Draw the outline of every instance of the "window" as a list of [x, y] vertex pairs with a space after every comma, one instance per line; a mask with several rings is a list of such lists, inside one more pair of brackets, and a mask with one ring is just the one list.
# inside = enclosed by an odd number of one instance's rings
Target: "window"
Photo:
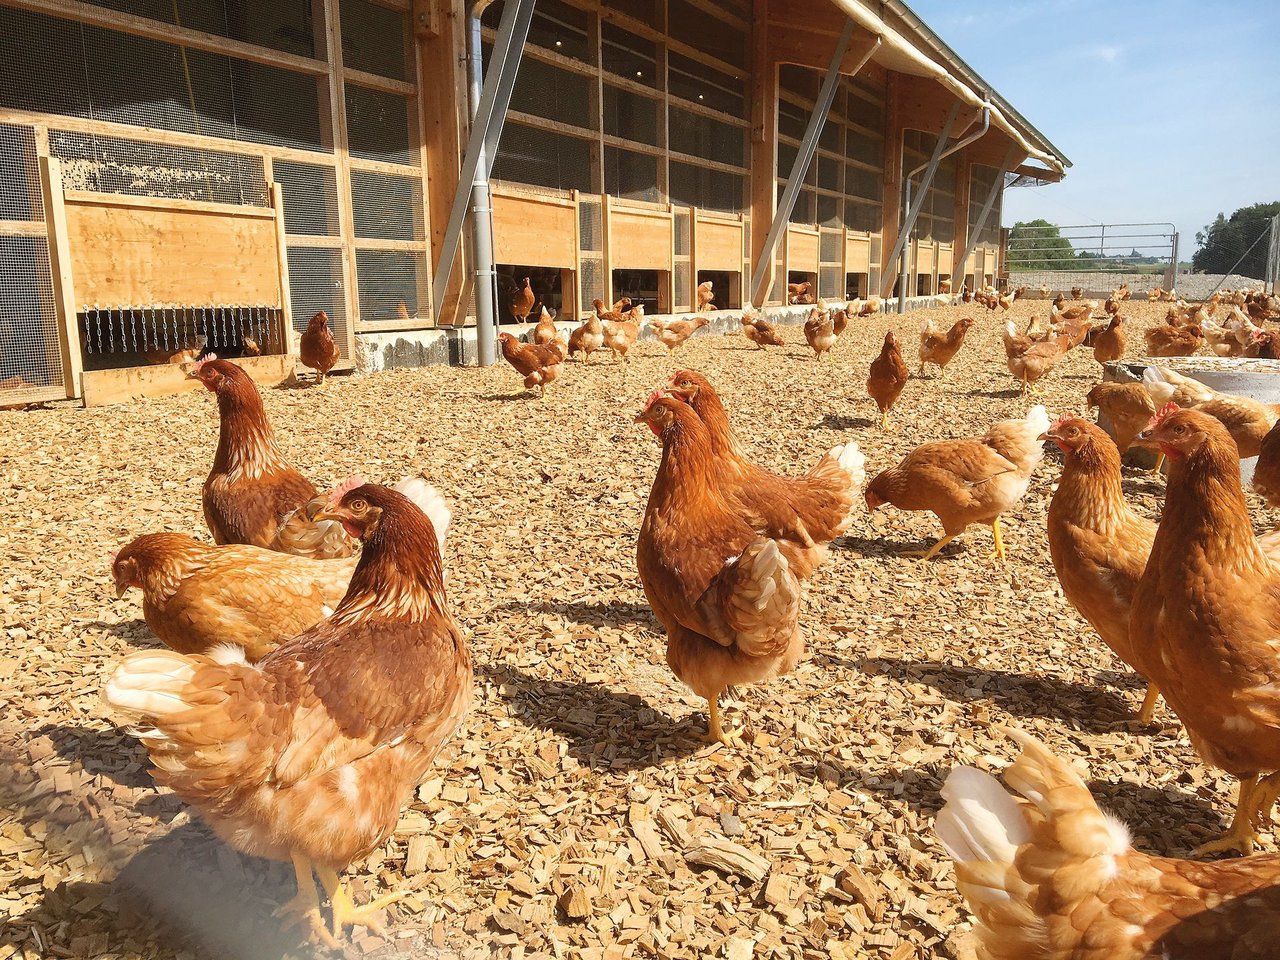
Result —
[[642, 154], [607, 146], [604, 152], [604, 174], [605, 192], [619, 197], [656, 202], [660, 199], [657, 183], [658, 158], [652, 155]]

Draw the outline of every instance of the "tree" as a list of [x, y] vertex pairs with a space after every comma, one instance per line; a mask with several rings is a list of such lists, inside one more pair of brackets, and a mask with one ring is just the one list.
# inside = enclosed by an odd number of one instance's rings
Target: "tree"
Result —
[[1008, 260], [1011, 270], [1043, 270], [1070, 269], [1076, 254], [1069, 240], [1061, 236], [1059, 228], [1042, 218], [1028, 222], [1018, 221], [1011, 229], [1008, 245]]
[[[1235, 267], [1235, 273], [1254, 278], [1262, 278], [1265, 273], [1268, 241], [1257, 239], [1267, 231], [1273, 218], [1280, 213], [1280, 201], [1260, 203], [1238, 209], [1227, 218], [1220, 212], [1214, 222], [1196, 233], [1197, 249], [1192, 259], [1193, 269], [1218, 274], [1226, 273]], [[1234, 265], [1246, 251], [1250, 252], [1238, 266]]]

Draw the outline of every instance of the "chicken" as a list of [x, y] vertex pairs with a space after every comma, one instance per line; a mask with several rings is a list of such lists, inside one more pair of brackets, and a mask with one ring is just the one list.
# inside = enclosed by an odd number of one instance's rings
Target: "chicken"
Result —
[[1179, 327], [1166, 324], [1149, 328], [1143, 333], [1149, 357], [1177, 357], [1193, 355], [1203, 343], [1203, 334], [1199, 326]]
[[344, 595], [357, 561], [353, 559], [314, 560], [246, 545], [211, 546], [181, 534], [165, 533], [139, 536], [114, 555], [111, 567], [118, 597], [135, 587], [143, 592], [143, 619], [162, 642], [179, 653], [204, 654], [231, 639], [243, 648], [247, 661], [257, 662], [284, 641], [293, 638], [330, 615]]
[[1041, 285], [1039, 289], [1040, 299], [1050, 299], [1051, 289], [1045, 285]]
[[1248, 342], [1242, 344], [1237, 338], [1235, 330], [1218, 324], [1211, 320], [1199, 325], [1206, 343], [1213, 354], [1222, 357], [1243, 356]]
[[1246, 854], [1252, 851], [1258, 822], [1267, 821], [1280, 787], [1280, 664], [1274, 649], [1280, 629], [1280, 570], [1255, 537], [1240, 480], [1237, 447], [1222, 422], [1198, 410], [1181, 410], [1173, 403], [1166, 405], [1137, 440], [1159, 448], [1170, 461], [1164, 510], [1148, 562], [1133, 602], [1129, 621], [1133, 644], [1150, 650], [1143, 667], [1187, 729], [1190, 741], [1205, 762], [1241, 780], [1234, 825], [1222, 839], [1202, 846], [1197, 853], [1237, 850]]
[[1095, 360], [1101, 364], [1120, 360], [1124, 356], [1127, 344], [1127, 339], [1123, 329], [1123, 319], [1119, 313], [1114, 313], [1105, 327], [1095, 331], [1093, 339], [1093, 351]]
[[881, 413], [881, 429], [888, 429], [890, 411], [904, 388], [909, 376], [909, 372], [902, 358], [900, 347], [893, 331], [887, 331], [880, 354], [870, 365], [869, 376], [866, 384], [868, 393], [876, 403]]
[[699, 284], [696, 291], [697, 301], [697, 310], [700, 312], [706, 310], [716, 310], [717, 308], [714, 303], [714, 294], [712, 281], [708, 280]]
[[536, 298], [529, 277], [525, 277], [513, 296], [510, 303], [511, 312], [516, 323], [525, 323], [535, 304]]
[[749, 340], [757, 345], [758, 349], [762, 349], [767, 345], [784, 346], [785, 342], [777, 331], [773, 324], [766, 319], [749, 304], [745, 304], [740, 320], [743, 334]]
[[956, 887], [975, 914], [975, 960], [1262, 960], [1275, 956], [1276, 935], [1280, 928], [1280, 856], [1260, 856], [1238, 861], [1203, 863], [1156, 856], [1134, 849], [1127, 828], [1098, 808], [1080, 774], [1027, 733], [1010, 731], [1023, 752], [1006, 772], [1007, 794], [993, 776], [971, 767], [955, 767], [941, 789], [945, 804], [937, 816], [936, 833], [955, 864]]
[[567, 346], [567, 356], [572, 357], [581, 353], [583, 363], [589, 362], [590, 355], [604, 346], [604, 335], [602, 322], [596, 314], [592, 313], [586, 321], [571, 332]]
[[[1064, 454], [1064, 470], [1048, 509], [1048, 537], [1050, 554], [1065, 597], [1120, 659], [1137, 672], [1143, 673], [1142, 660], [1147, 651], [1133, 648], [1129, 628], [1129, 613], [1133, 597], [1149, 556], [1156, 529], [1155, 523], [1135, 513], [1126, 503], [1122, 489], [1120, 456], [1116, 444], [1101, 428], [1082, 419], [1067, 417], [1052, 423], [1046, 435]], [[1151, 724], [1159, 691], [1151, 684], [1137, 720], [1143, 725]]]
[[317, 383], [322, 383], [339, 358], [339, 350], [336, 342], [329, 329], [329, 319], [326, 313], [322, 311], [313, 316], [301, 336], [299, 344], [299, 358], [302, 364], [316, 371]]
[[1273, 427], [1262, 440], [1254, 470], [1252, 483], [1255, 491], [1266, 500], [1271, 508], [1280, 508], [1280, 425]]
[[319, 559], [352, 556], [357, 546], [346, 536], [340, 524], [317, 519], [316, 513], [324, 503], [315, 486], [290, 465], [281, 453], [254, 382], [238, 365], [213, 357], [196, 363], [188, 374], [217, 396], [220, 420], [219, 442], [211, 469], [202, 491], [203, 510], [207, 524], [216, 544], [246, 544]]
[[563, 340], [557, 339], [545, 344], [522, 343], [512, 334], [504, 332], [498, 335], [503, 355], [508, 362], [524, 379], [524, 386], [526, 391], [536, 386], [539, 390], [539, 397], [545, 396], [545, 387], [559, 376], [568, 351], [568, 344]]
[[1046, 374], [1063, 356], [1067, 349], [1068, 340], [1063, 336], [1046, 341], [1032, 341], [1027, 337], [1019, 335], [1014, 320], [1008, 320], [1004, 333], [1007, 369], [1021, 384], [1021, 391], [1024, 396], [1029, 392], [1034, 392], [1034, 384]]
[[596, 299], [593, 303], [596, 313], [602, 324], [604, 345], [614, 352], [617, 363], [625, 362], [627, 353], [638, 337], [640, 330], [640, 322], [631, 318], [631, 313], [625, 316], [617, 311], [606, 311], [604, 301]]
[[865, 459], [854, 442], [833, 448], [802, 478], [783, 478], [757, 466], [743, 454], [718, 394], [704, 376], [691, 370], [679, 370], [670, 378], [668, 392], [690, 404], [709, 432], [713, 454], [722, 472], [722, 489], [735, 498], [752, 522], [766, 526], [772, 537], [793, 540], [807, 548], [830, 542], [843, 534], [852, 522], [852, 511], [865, 481]]
[[[125, 657], [104, 687], [106, 702], [130, 720], [152, 759], [154, 778], [196, 809], [223, 840], [246, 854], [293, 863], [299, 893], [283, 910], [309, 922], [314, 932], [335, 948], [347, 925], [362, 925], [381, 933], [380, 910], [404, 894], [391, 894], [357, 909], [337, 872], [381, 846], [396, 828], [400, 807], [430, 766], [441, 745], [461, 723], [472, 698], [472, 664], [464, 640], [449, 611], [437, 538], [430, 519], [406, 497], [384, 487], [367, 484], [352, 489], [338, 488], [323, 515], [356, 533], [364, 545], [348, 590], [331, 617], [285, 643], [256, 664], [247, 664], [242, 650], [228, 643], [202, 656], [152, 649]], [[331, 901], [332, 935], [322, 926], [313, 870]]]
[[656, 332], [659, 340], [667, 347], [669, 355], [679, 347], [699, 329], [709, 325], [710, 321], [707, 317], [703, 316], [688, 320], [651, 320], [650, 325]]
[[1128, 283], [1126, 282], [1120, 285], [1113, 293], [1113, 298], [1121, 302], [1128, 301], [1131, 296], [1131, 292]]
[[1280, 331], [1270, 330], [1256, 330], [1249, 335], [1248, 343], [1243, 353], [1246, 357], [1265, 359], [1280, 359]]
[[804, 647], [798, 624], [802, 577], [815, 563], [811, 549], [757, 533], [722, 489], [720, 472], [706, 426], [691, 407], [677, 398], [655, 395], [636, 420], [648, 425], [662, 440], [663, 452], [638, 538], [636, 563], [646, 598], [667, 633], [667, 662], [677, 677], [709, 704], [708, 740], [730, 743], [733, 736], [722, 726], [718, 700], [728, 687], [758, 682], [789, 673], [801, 659]]
[[812, 285], [808, 280], [800, 283], [788, 283], [787, 287], [788, 291], [788, 303], [794, 305], [806, 302], [804, 298], [808, 296]]
[[172, 349], [144, 350], [141, 354], [148, 364], [155, 365], [178, 365], [195, 361], [203, 353], [203, 348], [198, 346], [186, 347], [188, 348]]
[[822, 300], [812, 309], [803, 327], [805, 337], [808, 344], [815, 353], [815, 360], [820, 361], [823, 354], [831, 350], [837, 339], [834, 320]]
[[1062, 310], [1061, 305], [1062, 298], [1058, 297], [1050, 306], [1050, 323], [1055, 332], [1068, 335], [1072, 348], [1084, 342], [1090, 329], [1090, 319], [1096, 306], [1095, 301]]
[[1032, 315], [1029, 319], [1025, 335], [1028, 340], [1035, 341], [1045, 341], [1055, 334], [1052, 327], [1046, 323], [1039, 315]]
[[539, 319], [533, 332], [533, 343], [540, 345], [549, 344], [558, 339], [560, 335], [554, 321], [555, 314], [543, 306], [541, 310]]
[[1146, 291], [1147, 302], [1156, 302], [1165, 298], [1165, 291], [1159, 287]]
[[[613, 304], [613, 311], [620, 314], [627, 312], [632, 308], [633, 299], [628, 296], [624, 296], [618, 300]], [[602, 301], [600, 306], [603, 306]]]
[[837, 309], [832, 315], [833, 331], [837, 338], [841, 336], [847, 327], [850, 320], [856, 318], [858, 314], [853, 302], [849, 302], [843, 309]]
[[939, 366], [940, 376], [944, 375], [946, 366], [950, 363], [963, 344], [968, 331], [974, 323], [974, 319], [966, 317], [959, 320], [945, 333], [934, 325], [932, 319], [926, 319], [920, 335], [919, 359], [920, 363], [920, 375], [923, 376], [926, 362]]
[[1118, 313], [1120, 308], [1119, 303], [1114, 297], [1109, 297], [1104, 301], [1103, 306], [1104, 312], [1109, 316], [1114, 316]]
[[918, 446], [901, 463], [878, 474], [866, 488], [865, 498], [869, 511], [887, 503], [908, 511], [928, 510], [936, 514], [946, 534], [928, 550], [907, 553], [930, 560], [974, 522], [991, 525], [996, 546], [989, 558], [1005, 558], [999, 517], [1019, 502], [1028, 490], [1033, 472], [1045, 453], [1040, 439], [1050, 425], [1044, 406], [1034, 406], [1025, 419], [996, 422], [982, 437], [935, 441]]
[[880, 296], [872, 295], [863, 303], [858, 315], [864, 317], [873, 315], [881, 311], [882, 303]]
[[1193, 408], [1217, 418], [1227, 428], [1236, 444], [1241, 459], [1256, 457], [1260, 450], [1263, 439], [1277, 422], [1278, 416], [1277, 408], [1246, 397], [1217, 391], [1198, 381], [1167, 368], [1148, 366], [1143, 375], [1143, 384], [1157, 410], [1172, 401], [1182, 408]]
[[1128, 450], [1137, 434], [1146, 428], [1156, 411], [1150, 397], [1141, 384], [1133, 383], [1102, 382], [1093, 386], [1087, 395], [1088, 408], [1097, 407], [1109, 420], [1116, 445], [1121, 454]]
[[1081, 300], [1083, 296], [1084, 291], [1081, 286], [1073, 286], [1071, 289], [1071, 298], [1074, 300]]

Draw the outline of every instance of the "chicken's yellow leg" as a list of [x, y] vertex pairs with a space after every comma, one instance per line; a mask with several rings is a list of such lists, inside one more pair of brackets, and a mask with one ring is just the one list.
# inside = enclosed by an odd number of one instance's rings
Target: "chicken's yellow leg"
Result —
[[1231, 827], [1220, 839], [1206, 843], [1196, 848], [1192, 855], [1197, 857], [1219, 852], [1236, 851], [1245, 856], [1252, 854], [1257, 837], [1254, 827], [1254, 820], [1265, 791], [1256, 774], [1241, 779], [1238, 800], [1234, 818]]
[[994, 539], [994, 548], [991, 554], [988, 555], [988, 560], [993, 558], [1003, 560], [1005, 559], [1005, 554], [1000, 525], [1000, 518], [998, 515], [992, 522], [992, 527]]
[[938, 540], [928, 551], [903, 551], [903, 556], [917, 557], [923, 560], [928, 560], [934, 557], [959, 534], [949, 534]]
[[709, 712], [708, 732], [705, 738], [708, 742], [718, 742], [727, 746], [732, 745], [732, 741], [741, 736], [739, 731], [727, 731], [723, 728], [718, 701], [719, 697], [718, 693], [708, 698]]
[[1153, 723], [1155, 709], [1160, 696], [1160, 691], [1154, 683], [1149, 682], [1144, 700], [1137, 717], [1137, 722], [1145, 726]]
[[[286, 917], [286, 928], [293, 926], [305, 920], [315, 932], [328, 943], [332, 939], [323, 924], [311, 863], [297, 853], [292, 853], [292, 861], [295, 872], [297, 892], [294, 898], [276, 908], [275, 915]], [[336, 946], [336, 942], [329, 945]]]
[[882, 411], [881, 426], [882, 430], [888, 431], [889, 421], [889, 410]]
[[1160, 474], [1165, 458], [1165, 456], [1163, 452], [1158, 454], [1158, 458], [1156, 464], [1150, 472], [1153, 474]]
[[365, 926], [379, 936], [386, 936], [386, 929], [380, 913], [385, 907], [402, 899], [409, 894], [403, 891], [375, 899], [362, 907], [357, 907], [335, 871], [330, 868], [317, 865], [316, 872], [329, 897], [331, 905], [333, 938], [342, 938], [344, 926]]

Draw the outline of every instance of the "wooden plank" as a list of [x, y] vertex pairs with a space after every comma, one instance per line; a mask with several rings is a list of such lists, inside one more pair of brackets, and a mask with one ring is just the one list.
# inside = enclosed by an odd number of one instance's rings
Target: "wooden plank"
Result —
[[495, 195], [493, 199], [493, 219], [495, 258], [497, 263], [573, 269], [575, 265], [576, 210], [558, 201], [544, 202], [529, 196]]
[[352, 243], [357, 250], [388, 250], [411, 251], [426, 251], [426, 242], [422, 240], [405, 240], [381, 238], [357, 238]]
[[49, 252], [55, 311], [59, 332], [59, 344], [66, 397], [73, 398], [81, 395], [83, 367], [76, 303], [76, 293], [66, 213], [63, 198], [60, 163], [56, 158], [41, 156], [39, 160], [43, 204], [49, 231]]
[[903, 143], [904, 121], [900, 88], [901, 75], [895, 72], [889, 74], [887, 85], [886, 116], [886, 129], [884, 147], [885, 164], [882, 176], [882, 239], [880, 260], [881, 274], [881, 289], [874, 292], [884, 296], [890, 295], [898, 273], [897, 265], [888, 262], [897, 240], [901, 217], [903, 162]]
[[696, 270], [723, 270], [737, 273], [741, 268], [743, 241], [743, 224], [739, 221], [725, 221], [702, 216], [699, 211], [696, 215], [697, 246], [694, 261]]
[[610, 198], [609, 206], [611, 262], [610, 270], [625, 269], [649, 269], [671, 272], [671, 253], [673, 242], [673, 217], [669, 211], [641, 209], [619, 205]]
[[284, 219], [284, 200], [282, 186], [273, 180], [270, 184], [270, 193], [275, 215], [276, 239], [276, 254], [279, 276], [280, 306], [277, 333], [283, 354], [292, 354], [292, 316], [291, 295], [286, 237]]
[[100, 28], [111, 31], [184, 46], [189, 48], [309, 74], [322, 75], [327, 68], [323, 61], [264, 47], [222, 36], [166, 23], [77, 0], [7, 0], [6, 5]]
[[[142, 398], [171, 396], [188, 392], [200, 388], [200, 384], [185, 374], [190, 365], [164, 364], [106, 370], [86, 371], [83, 375], [85, 407], [96, 407], [134, 401]], [[294, 372], [294, 358], [287, 354], [230, 360], [245, 370], [255, 382], [267, 386], [274, 386], [291, 378]]]
[[349, 67], [345, 67], [342, 72], [345, 82], [380, 91], [400, 96], [412, 96], [416, 93], [417, 87], [412, 83]]
[[845, 273], [870, 273], [870, 262], [871, 242], [869, 237], [854, 236], [846, 235], [845, 250]]
[[751, 217], [750, 228], [750, 261], [744, 283], [743, 300], [762, 305], [768, 302], [774, 279], [774, 269], [766, 269], [760, 289], [745, 289], [751, 283], [751, 273], [762, 259], [765, 243], [776, 208], [778, 120], [777, 102], [778, 92], [778, 66], [768, 58], [768, 30], [766, 24], [771, 0], [752, 0], [752, 42], [754, 67], [750, 80], [751, 115], [749, 208]]
[[280, 288], [275, 220], [190, 210], [166, 210], [145, 206], [68, 202], [66, 206], [66, 230], [77, 301], [115, 306], [137, 306], [160, 303], [253, 304], [280, 306]]
[[[329, 74], [329, 105], [332, 122], [332, 133], [336, 159], [337, 199], [341, 237], [354, 240], [355, 232], [352, 199], [344, 87], [342, 80], [344, 75], [339, 0], [321, 0], [324, 13], [324, 38]], [[346, 333], [342, 354], [348, 358], [353, 357], [355, 331], [360, 318], [355, 253], [354, 247], [349, 243], [342, 248], [341, 258], [346, 316]]]
[[819, 257], [819, 236], [818, 231], [792, 225], [788, 229], [788, 267], [788, 271], [797, 270], [816, 273], [818, 269]]
[[0, 222], [0, 236], [15, 237], [39, 237], [47, 235], [47, 227], [44, 221], [5, 220]]
[[186, 199], [68, 190], [64, 195], [67, 204], [83, 204], [101, 207], [140, 208], [168, 211], [188, 211], [252, 219], [275, 220], [276, 213], [270, 206], [261, 207], [242, 204]]
[[949, 276], [953, 273], [954, 251], [950, 245], [940, 245], [937, 255], [936, 269], [939, 276]]

